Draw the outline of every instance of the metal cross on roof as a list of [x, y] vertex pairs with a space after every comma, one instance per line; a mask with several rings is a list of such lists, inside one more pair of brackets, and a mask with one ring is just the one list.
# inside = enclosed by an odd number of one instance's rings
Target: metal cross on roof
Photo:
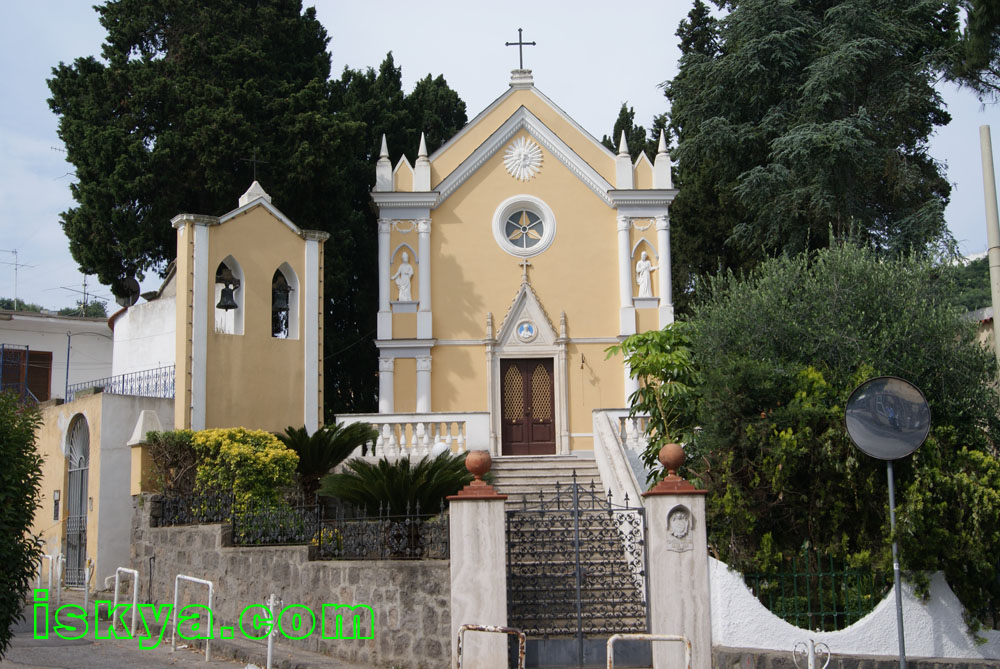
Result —
[[257, 179], [256, 169], [258, 164], [268, 164], [268, 161], [261, 160], [257, 158], [257, 152], [256, 148], [253, 152], [252, 158], [241, 158], [241, 161], [246, 162], [250, 162], [253, 166], [253, 180], [256, 181]]
[[523, 46], [529, 45], [534, 46], [537, 42], [523, 42], [522, 35], [522, 28], [518, 28], [519, 37], [517, 42], [505, 42], [505, 46], [519, 46], [519, 69], [524, 69], [523, 62]]

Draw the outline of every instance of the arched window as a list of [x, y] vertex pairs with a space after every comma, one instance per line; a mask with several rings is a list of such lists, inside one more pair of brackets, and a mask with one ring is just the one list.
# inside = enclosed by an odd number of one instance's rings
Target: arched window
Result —
[[231, 334], [242, 335], [244, 322], [244, 297], [245, 289], [242, 270], [238, 262], [231, 256], [227, 256], [217, 267], [215, 278], [215, 332], [219, 334]]
[[272, 280], [272, 338], [298, 339], [298, 332], [299, 310], [298, 283], [297, 276], [288, 263], [283, 263], [274, 273]]

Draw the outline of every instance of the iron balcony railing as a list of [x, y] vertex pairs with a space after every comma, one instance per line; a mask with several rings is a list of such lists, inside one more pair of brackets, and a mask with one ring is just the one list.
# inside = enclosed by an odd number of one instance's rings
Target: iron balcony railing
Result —
[[71, 402], [77, 393], [83, 390], [96, 387], [108, 394], [163, 398], [169, 399], [174, 398], [175, 390], [175, 367], [172, 365], [89, 381], [68, 386], [66, 401]]

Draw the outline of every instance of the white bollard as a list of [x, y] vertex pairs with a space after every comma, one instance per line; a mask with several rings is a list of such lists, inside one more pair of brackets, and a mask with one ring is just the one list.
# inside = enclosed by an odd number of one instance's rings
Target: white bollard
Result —
[[[210, 612], [212, 611], [214, 586], [213, 582], [185, 575], [178, 574], [175, 578], [175, 584], [173, 610], [173, 619], [171, 645], [171, 652], [176, 651], [176, 639], [178, 619], [178, 604], [179, 584], [182, 580], [208, 586], [208, 608]], [[209, 629], [205, 647], [205, 662], [210, 661], [211, 640], [214, 630]]]
[[[133, 592], [131, 612], [131, 625], [130, 630], [131, 638], [135, 638], [137, 616], [139, 581], [139, 576], [137, 570], [121, 567], [117, 567], [114, 578], [114, 598], [112, 611], [116, 611], [119, 601], [119, 596], [120, 574], [128, 574], [132, 576]], [[112, 629], [114, 629], [117, 619], [113, 614], [112, 617]]]

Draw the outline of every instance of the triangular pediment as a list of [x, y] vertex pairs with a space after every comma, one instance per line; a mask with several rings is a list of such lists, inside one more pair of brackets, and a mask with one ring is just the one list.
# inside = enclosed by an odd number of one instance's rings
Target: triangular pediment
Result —
[[497, 343], [500, 348], [512, 349], [520, 347], [528, 348], [542, 346], [551, 346], [556, 344], [557, 334], [545, 310], [529, 282], [523, 280], [508, 310], [500, 327], [497, 337]]
[[522, 105], [482, 143], [436, 186], [435, 190], [439, 193], [435, 206], [438, 206], [452, 194], [492, 157], [499, 151], [522, 129], [561, 163], [603, 201], [610, 205], [612, 201], [608, 192], [614, 188], [608, 181], [584, 160], [560, 137], [543, 123], [538, 117]]

